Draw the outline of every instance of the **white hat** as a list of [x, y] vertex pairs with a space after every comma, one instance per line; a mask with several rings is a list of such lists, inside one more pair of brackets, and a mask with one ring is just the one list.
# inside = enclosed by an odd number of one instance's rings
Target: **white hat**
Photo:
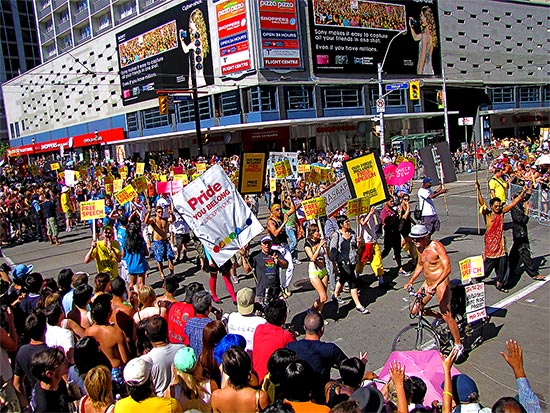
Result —
[[63, 186], [61, 190], [62, 193], [65, 193], [69, 191], [69, 187], [67, 186]]
[[426, 226], [419, 224], [418, 225], [414, 225], [411, 229], [410, 234], [409, 232], [409, 237], [414, 238], [422, 238], [430, 234]]
[[139, 386], [145, 383], [149, 379], [151, 371], [151, 365], [143, 359], [139, 358], [134, 358], [128, 362], [123, 371], [123, 376], [126, 383], [130, 386]]

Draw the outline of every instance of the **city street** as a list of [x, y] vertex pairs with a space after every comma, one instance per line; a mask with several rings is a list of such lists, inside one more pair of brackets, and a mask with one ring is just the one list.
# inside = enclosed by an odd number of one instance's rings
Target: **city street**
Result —
[[[545, 282], [533, 281], [524, 273], [508, 294], [501, 293], [489, 282], [486, 286], [486, 302], [491, 318], [484, 330], [484, 342], [470, 354], [466, 361], [456, 367], [461, 371], [469, 375], [477, 382], [483, 404], [490, 407], [500, 396], [516, 396], [516, 386], [512, 371], [498, 352], [505, 351], [505, 340], [515, 338], [524, 349], [525, 368], [532, 387], [540, 399], [543, 410], [548, 410], [550, 398], [550, 332], [549, 249], [550, 243], [549, 228], [532, 219], [529, 226], [532, 254], [541, 265], [540, 272], [548, 278]], [[397, 268], [391, 254], [384, 261], [388, 279], [393, 281], [394, 289], [388, 291], [377, 288], [377, 283], [368, 265], [362, 277], [361, 302], [371, 310], [370, 315], [362, 315], [355, 311], [349, 294], [342, 295], [345, 301], [338, 311], [334, 303], [329, 302], [324, 308], [330, 323], [326, 326], [324, 339], [338, 344], [348, 356], [358, 355], [360, 351], [369, 353], [368, 369], [376, 371], [381, 368], [390, 354], [392, 341], [397, 332], [410, 322], [408, 308], [408, 294], [402, 289], [408, 278], [397, 275]], [[433, 236], [446, 246], [452, 265], [452, 278], [460, 278], [458, 262], [467, 257], [482, 254], [484, 225], [481, 217], [479, 235], [473, 174], [459, 174], [459, 181], [448, 185], [449, 192], [446, 197], [447, 215], [444, 196], [436, 197], [436, 205], [441, 222], [441, 230]], [[69, 267], [76, 271], [95, 273], [95, 263], [84, 264], [83, 259], [91, 240], [91, 230], [80, 227], [78, 231], [60, 234], [61, 247], [35, 242], [4, 249], [5, 259], [10, 263], [33, 264], [35, 271], [41, 272], [44, 277], [56, 277], [60, 269]], [[296, 266], [292, 290], [294, 294], [287, 300], [290, 308], [288, 322], [300, 331], [305, 312], [317, 297], [308, 280], [302, 240], [299, 245], [301, 265]], [[187, 282], [200, 281], [208, 288], [208, 274], [196, 269], [194, 262], [176, 265], [176, 273]], [[236, 311], [220, 277], [217, 285], [218, 295], [223, 301], [222, 307], [225, 312]], [[146, 281], [160, 293], [162, 289], [155, 261], [149, 261], [152, 268]], [[241, 275], [241, 281], [234, 289], [254, 285], [252, 277]], [[486, 171], [480, 171], [479, 177], [484, 195], [488, 192]], [[268, 214], [262, 198], [259, 219], [264, 225]], [[507, 226], [506, 235], [508, 250], [512, 242], [511, 227]], [[412, 199], [416, 202], [416, 192], [421, 184], [415, 180]], [[414, 263], [409, 262], [405, 268], [412, 271]], [[403, 251], [404, 263], [408, 261], [408, 255]], [[194, 258], [196, 253], [192, 250], [190, 255]], [[422, 275], [417, 281], [418, 286], [422, 280]], [[504, 221], [511, 222], [508, 215]]]

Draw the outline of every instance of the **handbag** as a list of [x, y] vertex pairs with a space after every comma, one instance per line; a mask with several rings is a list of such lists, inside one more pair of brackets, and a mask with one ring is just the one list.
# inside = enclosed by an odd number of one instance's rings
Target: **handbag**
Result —
[[[422, 202], [422, 205], [419, 209], [417, 205], [414, 211], [414, 217], [416, 221], [422, 221], [422, 214], [423, 206], [424, 202]], [[423, 198], [422, 198], [423, 200], [425, 199]]]

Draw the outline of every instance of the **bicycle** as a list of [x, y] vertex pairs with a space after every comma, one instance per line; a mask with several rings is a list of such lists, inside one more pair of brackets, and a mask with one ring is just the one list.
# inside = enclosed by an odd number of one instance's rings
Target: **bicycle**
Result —
[[[409, 307], [410, 314], [409, 315], [411, 319], [417, 318], [417, 323], [408, 325], [398, 332], [392, 343], [392, 351], [427, 350], [438, 350], [445, 354], [449, 353], [453, 347], [454, 341], [451, 333], [446, 323], [441, 319], [436, 319], [431, 323], [424, 317], [424, 299], [427, 294], [423, 287], [416, 293], [411, 286], [408, 290], [409, 294], [413, 298]], [[483, 340], [483, 326], [488, 323], [488, 319], [479, 320], [473, 324], [468, 323], [467, 317], [465, 313], [465, 297], [459, 297], [457, 286], [451, 289], [455, 291], [455, 300], [451, 299], [451, 311], [457, 323], [462, 343], [466, 351], [469, 351], [480, 345]], [[415, 307], [419, 309], [416, 315], [412, 313]], [[458, 285], [463, 289], [462, 284]]]

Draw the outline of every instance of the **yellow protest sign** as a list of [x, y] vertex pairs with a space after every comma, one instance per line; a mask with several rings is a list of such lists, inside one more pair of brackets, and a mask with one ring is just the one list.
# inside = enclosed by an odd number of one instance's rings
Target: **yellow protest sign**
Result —
[[396, 163], [399, 164], [403, 162], [406, 162], [407, 160], [408, 159], [401, 155], [399, 155], [396, 160]]
[[114, 191], [114, 187], [113, 183], [105, 183], [105, 191], [107, 195], [112, 195]]
[[115, 193], [114, 196], [119, 204], [123, 205], [132, 200], [138, 195], [132, 185], [128, 185], [121, 190]]
[[200, 177], [201, 174], [199, 173], [195, 173], [193, 174], [192, 175], [191, 181], [192, 179], [192, 181], [199, 177]]
[[372, 153], [356, 158], [350, 159], [344, 163], [344, 171], [348, 184], [351, 193], [354, 198], [368, 197], [372, 206], [385, 202], [389, 197], [388, 190], [382, 167], [379, 160], [376, 155]]
[[266, 164], [266, 155], [263, 153], [244, 153], [241, 162], [242, 166], [239, 175], [235, 174], [234, 177], [239, 179], [240, 183], [238, 186], [240, 194], [262, 193], [263, 187]]
[[415, 169], [417, 168], [417, 161], [415, 157], [410, 157], [405, 159], [412, 163]]
[[167, 176], [165, 175], [159, 175], [159, 178], [160, 182], [167, 182]]
[[307, 200], [302, 201], [302, 206], [304, 210], [305, 214], [307, 220], [315, 219], [326, 215], [325, 203], [325, 199], [322, 197], [318, 197]]
[[276, 179], [274, 178], [270, 178], [269, 181], [269, 187], [270, 192], [272, 192], [276, 191]]
[[347, 217], [350, 218], [364, 214], [369, 212], [370, 208], [370, 202], [369, 198], [364, 197], [362, 198], [352, 199], [347, 202]]
[[143, 175], [144, 173], [145, 163], [138, 162], [137, 164], [136, 162], [136, 175]]
[[480, 255], [478, 256], [469, 257], [459, 261], [459, 265], [461, 274], [461, 280], [463, 284], [469, 283], [472, 278], [480, 278], [484, 277], [484, 269], [483, 256]]
[[197, 173], [199, 173], [200, 174], [205, 172], [207, 168], [207, 167], [206, 163], [198, 163], [194, 166], [196, 166]]
[[155, 181], [159, 181], [159, 175], [157, 173], [153, 173], [152, 176]]
[[125, 180], [127, 177], [127, 172], [123, 171], [120, 171], [119, 174], [121, 178], [121, 179]]
[[277, 179], [283, 179], [287, 177], [293, 173], [292, 169], [290, 165], [290, 161], [286, 158], [285, 160], [277, 162], [274, 163], [273, 166], [275, 173]]
[[80, 202], [80, 217], [82, 221], [93, 219], [100, 219], [105, 217], [105, 207], [104, 200], [95, 200], [91, 201]]
[[188, 184], [188, 176], [185, 174], [175, 174], [173, 178], [174, 181], [183, 181], [183, 184], [186, 185]]
[[145, 176], [141, 176], [133, 180], [132, 185], [137, 193], [141, 193], [146, 191], [147, 189], [147, 180]]
[[60, 166], [58, 162], [54, 162], [50, 164], [50, 168], [52, 171], [56, 171], [60, 169]]
[[117, 179], [113, 181], [113, 190], [114, 192], [118, 192], [118, 191], [122, 190], [123, 180], [121, 179]]
[[311, 168], [311, 165], [309, 164], [298, 164], [298, 173], [301, 174], [310, 172]]
[[58, 175], [59, 178], [62, 179], [65, 177], [65, 172], [59, 172]]

